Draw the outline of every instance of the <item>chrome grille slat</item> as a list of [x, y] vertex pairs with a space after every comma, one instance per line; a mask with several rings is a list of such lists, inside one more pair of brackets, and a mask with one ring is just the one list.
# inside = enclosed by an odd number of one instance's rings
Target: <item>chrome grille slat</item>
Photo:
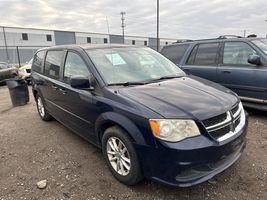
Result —
[[[240, 128], [240, 126], [244, 124], [245, 118], [245, 116], [242, 105], [241, 103], [232, 108], [231, 110], [227, 112], [209, 119], [203, 121], [203, 124], [209, 124], [209, 126], [205, 126], [210, 135], [213, 137], [218, 141], [222, 141], [234, 135]], [[226, 119], [217, 123], [210, 125], [211, 123], [209, 122], [219, 121], [213, 119], [217, 117], [225, 114], [226, 115]]]

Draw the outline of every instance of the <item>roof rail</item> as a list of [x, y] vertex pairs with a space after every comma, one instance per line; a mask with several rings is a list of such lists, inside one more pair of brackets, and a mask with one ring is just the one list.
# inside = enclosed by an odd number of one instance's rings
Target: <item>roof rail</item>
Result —
[[248, 38], [256, 38], [258, 36], [255, 34], [251, 34], [246, 37]]
[[223, 39], [236, 38], [242, 38], [242, 36], [232, 35], [221, 35], [223, 36], [219, 36], [218, 39]]
[[175, 41], [177, 42], [173, 42], [173, 44], [177, 43], [190, 42], [195, 40], [187, 39], [182, 39], [180, 40]]

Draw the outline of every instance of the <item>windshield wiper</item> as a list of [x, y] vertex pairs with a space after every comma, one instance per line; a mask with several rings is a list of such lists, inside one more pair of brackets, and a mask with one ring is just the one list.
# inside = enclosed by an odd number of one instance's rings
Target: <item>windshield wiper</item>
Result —
[[158, 77], [160, 78], [150, 80], [149, 83], [154, 82], [156, 82], [158, 81], [170, 79], [179, 78], [183, 76], [161, 76], [163, 77]]
[[138, 85], [144, 85], [147, 83], [143, 82], [125, 82], [123, 83], [112, 83], [107, 85], [110, 86], [121, 86], [119, 85], [123, 86]]

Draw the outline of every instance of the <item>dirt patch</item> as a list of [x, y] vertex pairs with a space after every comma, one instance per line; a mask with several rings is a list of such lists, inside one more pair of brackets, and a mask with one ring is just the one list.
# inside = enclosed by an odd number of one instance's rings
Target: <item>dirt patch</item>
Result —
[[[185, 200], [204, 199], [217, 199], [221, 200], [236, 199], [240, 200], [245, 199], [266, 199], [267, 195], [267, 113], [253, 110], [248, 110], [250, 115], [247, 139], [247, 148], [239, 160], [231, 167], [208, 182], [189, 188], [171, 188], [146, 180], [134, 187], [128, 187], [119, 183], [112, 176], [105, 164], [100, 150], [82, 139], [56, 121], [46, 122], [41, 121], [37, 113], [36, 107], [32, 97], [30, 103], [24, 106], [12, 108], [7, 88], [5, 86], [0, 88], [0, 200], [35, 199], [43, 199], [47, 200], [51, 199], [181, 199]], [[38, 189], [36, 183], [42, 180], [47, 180], [47, 185], [45, 189]]]

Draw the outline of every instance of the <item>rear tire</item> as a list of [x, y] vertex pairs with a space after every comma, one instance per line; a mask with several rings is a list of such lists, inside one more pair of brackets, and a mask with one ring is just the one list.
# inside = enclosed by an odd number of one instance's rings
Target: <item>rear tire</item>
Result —
[[43, 100], [37, 93], [36, 98], [36, 103], [38, 112], [41, 119], [45, 121], [51, 121], [53, 119], [51, 115], [46, 111], [45, 106], [43, 102]]
[[114, 126], [107, 129], [104, 133], [102, 140], [102, 149], [103, 155], [108, 166], [114, 177], [119, 181], [124, 184], [129, 185], [134, 185], [141, 181], [143, 178], [141, 171], [140, 164], [136, 152], [132, 143], [126, 132], [117, 126]]

